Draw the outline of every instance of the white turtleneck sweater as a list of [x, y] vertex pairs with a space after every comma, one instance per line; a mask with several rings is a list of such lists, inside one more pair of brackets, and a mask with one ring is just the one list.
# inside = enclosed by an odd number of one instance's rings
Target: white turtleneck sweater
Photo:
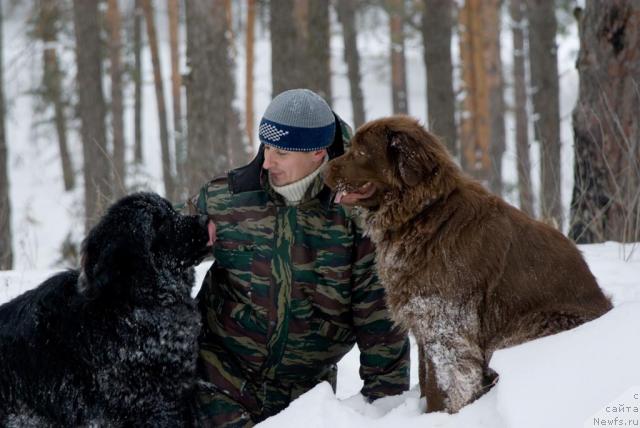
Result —
[[270, 183], [274, 191], [283, 196], [288, 206], [289, 205], [298, 205], [302, 199], [309, 186], [320, 173], [325, 165], [328, 163], [328, 156], [326, 156], [323, 163], [313, 172], [305, 177], [295, 182], [282, 186], [277, 186], [272, 183]]

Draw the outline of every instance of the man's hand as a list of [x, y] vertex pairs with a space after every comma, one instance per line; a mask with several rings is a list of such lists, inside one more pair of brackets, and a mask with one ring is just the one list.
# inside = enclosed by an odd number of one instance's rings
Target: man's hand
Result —
[[216, 228], [215, 224], [212, 220], [208, 220], [207, 226], [209, 237], [209, 241], [207, 242], [207, 246], [213, 246], [217, 238], [216, 235]]

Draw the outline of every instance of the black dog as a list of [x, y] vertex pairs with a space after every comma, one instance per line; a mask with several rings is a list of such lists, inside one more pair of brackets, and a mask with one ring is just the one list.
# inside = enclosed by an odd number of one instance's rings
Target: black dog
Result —
[[84, 241], [82, 269], [57, 274], [36, 288], [0, 307], [0, 426], [129, 426], [178, 427], [191, 425], [190, 394], [194, 384], [200, 318], [190, 293], [194, 279], [192, 266], [201, 260], [211, 248], [213, 231], [206, 218], [180, 216], [166, 200], [154, 194], [140, 193], [125, 197], [112, 206]]

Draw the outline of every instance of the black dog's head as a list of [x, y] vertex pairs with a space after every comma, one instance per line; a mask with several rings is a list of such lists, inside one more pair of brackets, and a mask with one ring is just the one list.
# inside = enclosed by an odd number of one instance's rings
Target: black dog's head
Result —
[[[105, 285], [113, 283], [122, 285], [135, 281], [152, 283], [161, 271], [177, 278], [183, 275], [190, 268], [202, 260], [211, 249], [212, 238], [207, 216], [183, 216], [176, 212], [168, 201], [154, 193], [137, 193], [125, 197], [113, 204], [99, 222], [89, 233], [83, 244], [81, 285], [85, 288], [97, 290]], [[148, 287], [153, 284], [141, 284]]]

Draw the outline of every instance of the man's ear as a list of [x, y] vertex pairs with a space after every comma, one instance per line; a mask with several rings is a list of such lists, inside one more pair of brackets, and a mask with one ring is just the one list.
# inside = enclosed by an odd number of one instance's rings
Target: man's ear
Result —
[[388, 140], [387, 144], [387, 148], [389, 159], [395, 166], [397, 176], [408, 186], [412, 187], [427, 179], [436, 167], [435, 163], [427, 153], [426, 143], [415, 139], [402, 132], [396, 132], [390, 131], [387, 135]]
[[320, 149], [322, 150], [317, 150], [313, 152], [313, 156], [314, 160], [319, 161], [324, 160], [327, 154], [327, 150], [325, 149]]

